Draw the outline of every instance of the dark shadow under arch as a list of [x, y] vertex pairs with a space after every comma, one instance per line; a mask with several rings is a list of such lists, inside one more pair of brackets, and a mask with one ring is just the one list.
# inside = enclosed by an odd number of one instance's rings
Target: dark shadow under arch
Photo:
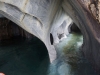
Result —
[[[11, 30], [14, 32], [11, 33], [15, 36], [13, 37], [15, 38], [9, 37], [9, 39], [5, 39], [1, 41], [3, 42], [0, 42], [0, 63], [1, 61], [0, 66], [0, 72], [2, 72], [8, 75], [13, 75], [11, 74], [13, 69], [14, 72], [12, 73], [17, 74], [21, 74], [23, 75], [24, 73], [28, 75], [39, 75], [40, 72], [41, 74], [42, 75], [47, 75], [47, 73], [45, 72], [47, 72], [50, 61], [49, 62], [49, 57], [47, 49], [43, 42], [39, 39], [32, 35], [31, 39], [29, 36], [27, 39], [25, 39], [26, 37], [24, 30], [22, 30], [23, 32], [21, 34], [23, 33], [23, 36], [20, 35], [19, 34], [21, 31], [22, 28], [21, 28], [11, 21], [8, 23], [7, 24], [6, 28], [5, 26], [3, 30], [7, 29], [10, 36], [10, 32], [12, 32], [8, 30]], [[31, 35], [31, 34], [27, 32], [27, 35]], [[5, 22], [2, 23], [1, 21], [2, 24], [0, 24], [1, 25], [5, 24]], [[5, 18], [4, 18], [4, 20], [9, 20]], [[0, 37], [3, 36], [4, 38], [3, 33]], [[6, 35], [5, 33], [5, 36], [8, 36], [8, 34]], [[16, 34], [17, 34], [19, 35], [15, 35]], [[14, 31], [12, 30], [16, 30]], [[22, 37], [19, 37], [20, 36]], [[22, 38], [23, 37], [25, 38]]]
[[54, 42], [53, 36], [50, 32], [50, 40], [52, 46]]
[[72, 24], [68, 27], [69, 33], [75, 32], [76, 33], [81, 33], [81, 31], [78, 26], [74, 23]]

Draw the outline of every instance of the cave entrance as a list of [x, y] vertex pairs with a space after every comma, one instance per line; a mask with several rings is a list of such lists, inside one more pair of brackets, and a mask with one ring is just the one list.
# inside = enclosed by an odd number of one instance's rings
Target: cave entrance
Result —
[[35, 74], [39, 75], [38, 73], [44, 72], [43, 75], [47, 75], [45, 74], [48, 67], [49, 61], [48, 51], [47, 50], [43, 42], [34, 36], [27, 32], [11, 21], [5, 18], [0, 18], [0, 42], [1, 40], [0, 45], [0, 72], [2, 72], [8, 75], [12, 75], [12, 71], [13, 71], [13, 75], [17, 74], [17, 75], [21, 74], [22, 75], [24, 74], [29, 75], [35, 75]]
[[69, 33], [74, 33], [72, 32], [77, 33], [81, 33], [82, 35], [81, 31], [78, 26], [74, 23], [72, 24], [68, 27]]
[[2, 18], [0, 18], [0, 40], [8, 40], [6, 39], [10, 40], [8, 39], [18, 38], [18, 36], [21, 40], [21, 38], [25, 38], [30, 39], [36, 37], [24, 30], [13, 22], [8, 19], [4, 17]]

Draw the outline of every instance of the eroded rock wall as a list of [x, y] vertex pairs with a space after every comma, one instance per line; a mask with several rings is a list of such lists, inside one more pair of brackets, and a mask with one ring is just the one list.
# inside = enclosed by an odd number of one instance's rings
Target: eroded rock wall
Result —
[[100, 21], [100, 0], [81, 0], [81, 2], [92, 15], [99, 23]]
[[61, 0], [17, 0], [17, 3], [16, 0], [0, 0], [0, 14], [1, 14], [15, 23], [30, 33], [34, 35], [40, 39], [42, 41], [43, 41], [46, 46], [47, 47], [50, 59], [51, 62], [56, 59], [57, 54], [55, 49], [54, 46], [55, 45], [51, 45], [50, 40], [50, 36], [51, 24], [56, 13], [61, 5]]
[[17, 37], [30, 39], [34, 37], [32, 34], [30, 34], [24, 30], [14, 23], [9, 20], [5, 18], [0, 18], [0, 38], [1, 42], [3, 40], [13, 39], [11, 38]]
[[[95, 7], [99, 5], [98, 4], [99, 0], [76, 0], [78, 1], [74, 0], [64, 0], [63, 7], [66, 12], [66, 14], [67, 12], [69, 16], [72, 17], [72, 18], [74, 22], [80, 29], [83, 35], [83, 41], [82, 50], [85, 57], [93, 64], [94, 68], [98, 70], [99, 74], [100, 72], [99, 72], [100, 70], [100, 34], [99, 36], [100, 30], [99, 17], [97, 13], [99, 10], [100, 9], [96, 9], [99, 7], [95, 8]], [[94, 7], [89, 8], [91, 4], [92, 1], [93, 3], [92, 2], [93, 6]], [[94, 5], [94, 2], [98, 2], [96, 3], [95, 4], [97, 5]], [[95, 16], [94, 14], [95, 12]]]
[[[93, 62], [93, 64], [98, 71], [100, 71], [100, 35], [100, 26], [99, 21], [100, 23], [99, 5], [100, 1], [98, 0], [17, 0], [17, 3], [16, 0], [0, 0], [0, 14], [1, 14], [14, 22], [27, 31], [32, 34], [39, 38], [42, 42], [43, 41], [46, 46], [47, 47], [50, 59], [51, 62], [57, 58], [57, 52], [55, 49], [54, 45], [55, 44], [51, 45], [50, 40], [50, 33], [54, 34], [53, 33], [55, 30], [56, 34], [58, 33], [57, 29], [61, 28], [64, 20], [66, 19], [63, 13], [65, 12], [68, 16], [70, 16], [68, 20], [70, 19], [71, 19], [70, 22], [70, 24], [72, 19], [73, 21], [81, 31], [83, 35], [84, 39], [84, 44], [83, 42], [82, 50], [84, 54], [85, 57], [89, 59], [92, 64]], [[58, 27], [56, 30], [56, 26]], [[62, 11], [58, 11], [61, 10], [62, 8]], [[55, 38], [55, 36], [52, 37]], [[60, 12], [60, 16], [59, 14]], [[69, 21], [67, 22], [68, 23]]]

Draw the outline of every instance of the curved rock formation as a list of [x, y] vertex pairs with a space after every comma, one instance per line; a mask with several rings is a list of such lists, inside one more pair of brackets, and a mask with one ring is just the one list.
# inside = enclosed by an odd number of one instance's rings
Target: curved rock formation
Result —
[[[99, 11], [100, 7], [99, 9], [100, 1], [98, 0], [17, 0], [17, 3], [16, 0], [0, 0], [0, 14], [1, 14], [14, 22], [27, 31], [32, 34], [39, 38], [39, 39], [43, 41], [46, 46], [47, 47], [50, 59], [51, 62], [57, 58], [57, 52], [55, 49], [54, 45], [64, 38], [68, 37], [66, 36], [65, 35], [69, 33], [68, 30], [69, 27], [73, 22], [78, 26], [82, 33], [84, 37], [84, 42], [82, 48], [82, 50], [84, 54], [93, 64], [97, 70], [100, 70], [100, 64], [99, 66], [100, 61], [100, 57], [99, 53], [100, 47], [100, 38], [99, 32], [100, 34], [99, 19], [100, 21]], [[52, 39], [54, 40], [53, 44], [51, 44], [50, 39], [50, 32], [52, 35]]]
[[[83, 41], [82, 50], [84, 54], [84, 56], [88, 59], [89, 59], [90, 62], [94, 65], [95, 69], [98, 69], [96, 70], [100, 71], [100, 63], [99, 65], [100, 61], [99, 53], [100, 47], [99, 34], [100, 30], [99, 27], [100, 29], [99, 25], [100, 27], [99, 22], [99, 18], [95, 18], [91, 11], [91, 9], [97, 9], [95, 8], [91, 8], [90, 10], [90, 4], [94, 2], [94, 3], [97, 4], [99, 3], [95, 3], [97, 1], [95, 0], [76, 0], [78, 1], [74, 0], [67, 0], [69, 1], [64, 0], [63, 4], [62, 4], [64, 9], [73, 20], [75, 24], [79, 27], [83, 35]], [[96, 14], [99, 15], [99, 14], [100, 13]], [[98, 5], [96, 5], [94, 5], [96, 6]], [[67, 7], [69, 8], [66, 8]]]

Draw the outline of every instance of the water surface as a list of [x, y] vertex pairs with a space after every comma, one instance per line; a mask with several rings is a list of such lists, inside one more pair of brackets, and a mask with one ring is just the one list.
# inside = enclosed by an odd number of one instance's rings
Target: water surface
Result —
[[59, 56], [57, 60], [55, 60], [51, 65], [50, 63], [47, 50], [45, 46], [39, 39], [35, 38], [34, 38], [31, 40], [19, 39], [15, 39], [7, 41], [5, 41], [1, 42], [0, 47], [0, 72], [2, 72], [6, 74], [7, 75], [97, 75], [95, 71], [92, 67], [90, 63], [83, 57], [80, 50], [80, 46], [82, 45], [83, 39], [81, 34], [77, 34], [73, 33], [74, 34], [70, 34], [67, 39], [64, 39], [63, 41], [56, 45], [56, 49], [58, 53]]

